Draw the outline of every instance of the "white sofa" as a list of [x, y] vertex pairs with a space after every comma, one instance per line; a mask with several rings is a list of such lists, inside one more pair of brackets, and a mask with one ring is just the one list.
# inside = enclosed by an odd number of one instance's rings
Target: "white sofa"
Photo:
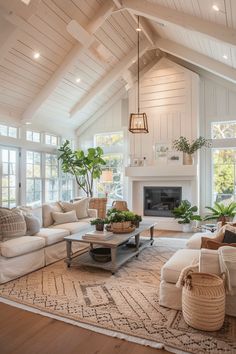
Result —
[[[174, 309], [181, 310], [182, 306], [182, 289], [176, 286], [178, 280], [181, 272], [185, 267], [196, 264], [199, 264], [198, 269], [199, 272], [210, 273], [221, 275], [218, 251], [206, 249], [200, 249], [201, 245], [201, 238], [205, 236], [210, 237], [214, 237], [214, 234], [199, 233], [192, 236], [187, 242], [186, 247], [189, 248], [179, 250], [166, 262], [161, 271], [160, 295], [160, 305]], [[227, 295], [226, 300], [226, 314], [233, 316], [236, 316], [236, 264], [234, 264], [230, 270], [231, 284], [233, 288], [233, 295]], [[193, 250], [189, 247], [195, 248]]]
[[[32, 213], [40, 219], [42, 228], [35, 236], [24, 236], [5, 241], [0, 243], [0, 284], [4, 283], [41, 268], [66, 257], [66, 247], [64, 237], [86, 229], [89, 227], [89, 221], [93, 218], [97, 217], [97, 209], [88, 209], [89, 218], [81, 219], [77, 222], [57, 225], [55, 226], [52, 224], [45, 227], [45, 222], [48, 218], [48, 210], [46, 216], [44, 210], [49, 205], [46, 205], [41, 208], [33, 209]], [[82, 243], [76, 243], [73, 246], [73, 252], [84, 253], [88, 247]], [[54, 210], [58, 211], [58, 204], [53, 202], [50, 206], [52, 211]]]

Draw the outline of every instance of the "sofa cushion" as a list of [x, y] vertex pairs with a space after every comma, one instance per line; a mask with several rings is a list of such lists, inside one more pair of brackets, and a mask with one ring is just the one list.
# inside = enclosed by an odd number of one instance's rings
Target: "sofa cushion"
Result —
[[88, 210], [89, 202], [89, 198], [84, 198], [82, 199], [77, 201], [73, 203], [65, 202], [60, 202], [60, 204], [64, 212], [68, 212], [74, 210], [76, 211], [77, 218], [80, 219], [88, 217]]
[[70, 235], [70, 233], [68, 230], [62, 229], [46, 228], [42, 228], [37, 234], [36, 236], [39, 237], [43, 238], [45, 240], [45, 244], [47, 245], [51, 245], [59, 242], [64, 240], [64, 237]]
[[161, 273], [161, 280], [165, 280], [165, 282], [173, 283], [175, 284], [178, 280], [180, 274], [182, 270], [186, 267], [190, 265], [197, 264], [199, 260], [200, 252], [199, 250], [184, 249], [180, 249], [168, 260], [162, 268]]
[[32, 236], [39, 232], [40, 228], [40, 221], [36, 216], [32, 215], [24, 215], [24, 218], [26, 223], [26, 227], [27, 229], [26, 234]]
[[67, 223], [74, 222], [78, 221], [75, 210], [71, 210], [73, 211], [65, 212], [52, 212], [52, 217], [54, 221], [54, 224], [52, 225], [57, 225]]
[[44, 227], [46, 228], [52, 225], [54, 221], [53, 220], [51, 213], [54, 212], [61, 212], [63, 211], [59, 203], [57, 202], [49, 204], [43, 204], [42, 208], [42, 212], [43, 226]]
[[226, 228], [224, 235], [224, 237], [223, 242], [226, 243], [236, 243], [236, 233], [231, 231], [227, 229]]
[[4, 241], [9, 239], [26, 235], [26, 223], [23, 215], [20, 211], [14, 210], [13, 211], [8, 209], [2, 208], [0, 208], [0, 240]]
[[201, 247], [201, 242], [203, 237], [214, 238], [216, 237], [216, 234], [214, 233], [209, 232], [211, 231], [205, 231], [207, 232], [202, 232], [193, 234], [187, 241], [186, 244], [186, 248], [191, 249], [200, 249]]
[[89, 223], [83, 221], [79, 221], [79, 222], [68, 223], [57, 225], [53, 225], [49, 228], [58, 229], [64, 229], [69, 231], [71, 233], [69, 234], [74, 234], [78, 232], [82, 231], [90, 227]]
[[43, 238], [34, 236], [24, 236], [20, 237], [3, 242], [0, 245], [1, 255], [8, 258], [14, 257], [26, 254], [39, 249], [43, 248], [45, 245], [45, 241]]

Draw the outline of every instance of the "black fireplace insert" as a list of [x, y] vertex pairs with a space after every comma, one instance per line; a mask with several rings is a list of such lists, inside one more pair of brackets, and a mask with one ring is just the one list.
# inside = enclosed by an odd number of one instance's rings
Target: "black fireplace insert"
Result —
[[169, 217], [173, 217], [172, 210], [180, 205], [182, 198], [182, 187], [144, 187], [144, 216], [152, 216]]

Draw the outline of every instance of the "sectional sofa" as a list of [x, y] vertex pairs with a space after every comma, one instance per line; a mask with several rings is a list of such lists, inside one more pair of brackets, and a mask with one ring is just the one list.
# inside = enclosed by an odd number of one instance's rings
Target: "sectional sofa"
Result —
[[[97, 209], [88, 209], [88, 217], [79, 219], [79, 221], [66, 223], [58, 225], [54, 225], [51, 216], [52, 212], [63, 212], [63, 211], [59, 203], [44, 204], [41, 208], [33, 209], [31, 213], [40, 219], [41, 225], [40, 231], [33, 236], [24, 236], [11, 239], [0, 243], [0, 283], [4, 283], [41, 268], [66, 257], [66, 247], [64, 237], [87, 229], [90, 227], [89, 221], [93, 218], [97, 217]], [[87, 250], [87, 246], [81, 243], [76, 243], [73, 248], [73, 252], [83, 253]]]

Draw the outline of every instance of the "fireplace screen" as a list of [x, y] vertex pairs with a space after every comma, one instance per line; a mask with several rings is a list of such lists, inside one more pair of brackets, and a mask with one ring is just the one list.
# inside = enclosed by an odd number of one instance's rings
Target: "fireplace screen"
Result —
[[173, 215], [171, 211], [181, 203], [182, 195], [182, 187], [144, 187], [144, 216], [151, 216], [172, 217]]

